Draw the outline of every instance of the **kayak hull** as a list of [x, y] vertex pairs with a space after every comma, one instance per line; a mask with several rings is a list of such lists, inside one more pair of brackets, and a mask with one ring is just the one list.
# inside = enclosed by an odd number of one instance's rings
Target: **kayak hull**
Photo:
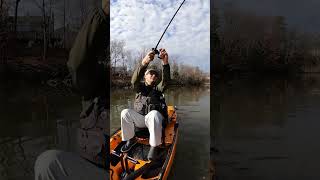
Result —
[[178, 138], [178, 128], [177, 115], [173, 106], [168, 106], [169, 123], [167, 125], [165, 131], [165, 135], [164, 142], [162, 146], [158, 162], [151, 162], [147, 160], [147, 154], [150, 148], [149, 142], [148, 138], [138, 138], [138, 143], [127, 153], [121, 153], [120, 150], [121, 146], [125, 143], [121, 139], [121, 129], [117, 130], [110, 138], [110, 179], [113, 180], [129, 179], [146, 180], [150, 180], [159, 179], [163, 180], [167, 179], [173, 163], [176, 151]]

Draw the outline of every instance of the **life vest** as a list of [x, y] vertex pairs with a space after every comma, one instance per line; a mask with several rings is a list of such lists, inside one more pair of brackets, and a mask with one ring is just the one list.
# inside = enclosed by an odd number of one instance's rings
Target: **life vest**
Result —
[[78, 130], [78, 137], [80, 149], [80, 155], [84, 158], [101, 167], [106, 167], [107, 156], [106, 156], [108, 151], [109, 151], [106, 138], [109, 130], [107, 128], [108, 126], [109, 112], [104, 106], [104, 99], [97, 97], [90, 101], [83, 101], [83, 110], [80, 116], [80, 127]]
[[134, 110], [139, 113], [143, 115], [145, 115], [149, 113], [150, 111], [155, 110], [159, 111], [163, 116], [166, 120], [168, 117], [167, 110], [167, 106], [165, 100], [164, 95], [159, 91], [154, 88], [148, 92], [147, 93], [146, 88], [143, 88], [143, 90], [137, 93], [135, 97], [134, 106]]

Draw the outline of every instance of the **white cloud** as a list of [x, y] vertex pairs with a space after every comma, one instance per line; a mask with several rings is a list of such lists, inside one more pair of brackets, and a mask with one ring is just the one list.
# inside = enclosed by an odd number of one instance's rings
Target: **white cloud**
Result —
[[[120, 0], [116, 1], [111, 1], [111, 39], [124, 40], [126, 41], [126, 48], [132, 50], [138, 50], [143, 47], [154, 47], [158, 41], [165, 28], [182, 1], [164, 0]], [[210, 67], [210, 0], [186, 0], [168, 29], [160, 43], [159, 47], [165, 47], [169, 54], [180, 56], [180, 62], [197, 66], [206, 71], [209, 71]]]

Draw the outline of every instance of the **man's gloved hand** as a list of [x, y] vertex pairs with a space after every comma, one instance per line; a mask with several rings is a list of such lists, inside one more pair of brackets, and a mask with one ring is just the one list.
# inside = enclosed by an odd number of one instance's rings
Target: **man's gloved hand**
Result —
[[152, 61], [153, 61], [155, 54], [155, 52], [153, 51], [149, 51], [151, 52], [147, 52], [149, 53], [144, 57], [142, 61], [142, 65], [146, 65], [150, 63]]
[[160, 51], [159, 57], [160, 55], [160, 59], [162, 60], [163, 65], [169, 64], [168, 63], [168, 55], [165, 49], [161, 48], [158, 50], [160, 50], [159, 53]]

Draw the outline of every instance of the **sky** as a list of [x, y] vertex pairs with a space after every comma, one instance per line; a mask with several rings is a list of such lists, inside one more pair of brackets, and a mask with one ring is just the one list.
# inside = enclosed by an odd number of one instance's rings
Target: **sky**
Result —
[[[175, 12], [181, 4], [182, 0], [111, 0], [110, 14], [111, 24], [110, 35], [112, 40], [124, 40], [126, 43], [125, 49], [130, 50], [137, 51], [143, 48], [151, 48], [155, 47], [163, 32]], [[177, 62], [197, 66], [202, 70], [206, 72], [210, 72], [210, 0], [186, 0], [175, 17], [157, 48], [165, 48], [169, 55], [169, 62], [171, 55], [179, 57]]]

